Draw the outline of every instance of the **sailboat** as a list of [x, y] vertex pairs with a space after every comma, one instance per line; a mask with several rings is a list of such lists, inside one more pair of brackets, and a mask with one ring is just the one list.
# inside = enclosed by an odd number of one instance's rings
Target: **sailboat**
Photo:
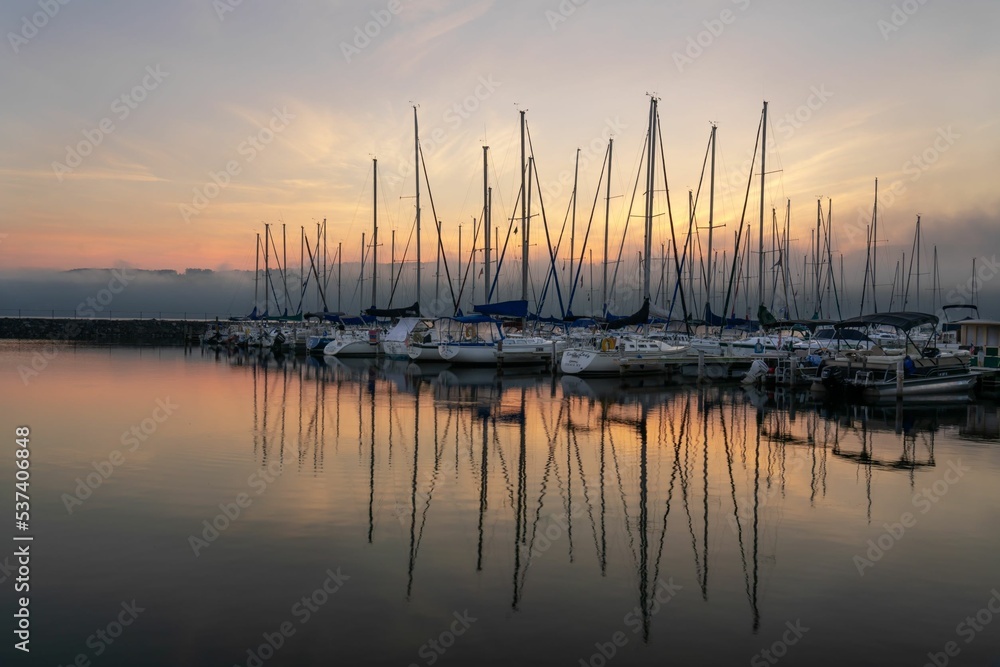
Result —
[[657, 99], [654, 95], [650, 101], [649, 124], [647, 135], [647, 174], [645, 206], [644, 302], [638, 311], [629, 316], [612, 321], [607, 326], [608, 335], [599, 338], [595, 336], [589, 345], [569, 347], [563, 351], [560, 360], [560, 369], [567, 374], [615, 374], [663, 372], [669, 360], [686, 354], [689, 346], [679, 346], [641, 334], [610, 333], [632, 325], [646, 326], [649, 320], [650, 308], [650, 288], [651, 246], [656, 163], [656, 133], [658, 125]]
[[[324, 348], [323, 353], [327, 356], [375, 356], [381, 352], [380, 330], [374, 327], [376, 312], [365, 316], [354, 318], [340, 317], [338, 325], [333, 334], [333, 338]], [[370, 311], [375, 309], [377, 294], [377, 249], [378, 245], [377, 204], [377, 158], [373, 158], [373, 227], [372, 246], [372, 307]]]

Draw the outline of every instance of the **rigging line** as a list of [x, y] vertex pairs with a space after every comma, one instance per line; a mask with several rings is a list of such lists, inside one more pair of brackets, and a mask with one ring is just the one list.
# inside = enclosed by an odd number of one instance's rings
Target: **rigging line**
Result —
[[[619, 265], [620, 267], [628, 227], [631, 218], [640, 175], [642, 171], [641, 165], [636, 170], [636, 176], [633, 191], [625, 221], [620, 244], [611, 282], [608, 288], [608, 294], [614, 291]], [[647, 129], [646, 138], [644, 144], [643, 152], [645, 152], [649, 141], [649, 133]], [[604, 304], [604, 311], [603, 315], [607, 316], [607, 304]]]
[[[413, 223], [411, 226], [410, 230], [400, 263], [399, 271], [397, 272], [391, 287], [388, 306], [390, 308], [401, 276], [403, 272], [403, 267], [406, 261], [406, 257], [413, 237], [416, 225], [416, 216], [414, 215]], [[419, 302], [419, 294], [417, 296]]]
[[[660, 125], [660, 117], [657, 109], [655, 120], [659, 134], [659, 143], [663, 172], [667, 209], [675, 261], [677, 268], [677, 284], [675, 285], [674, 296], [671, 300], [670, 314], [671, 313], [679, 291], [686, 331], [690, 336], [691, 332], [689, 313], [684, 292], [681, 288], [681, 282], [683, 278], [683, 272], [684, 260], [678, 260], [676, 239], [665, 161], [665, 155], [662, 138], [663, 134]], [[693, 214], [689, 222], [689, 237], [693, 223]]]
[[502, 249], [497, 260], [497, 264], [489, 294], [488, 301], [492, 301], [494, 293], [496, 289], [501, 271], [502, 264], [505, 257], [508, 244], [512, 231], [516, 214], [516, 209], [522, 195], [519, 187], [517, 199], [516, 197], [513, 208], [514, 212], [510, 216], [508, 228]]
[[[760, 146], [760, 137], [764, 119], [762, 114], [759, 124], [751, 165], [747, 179], [747, 184], [745, 197], [733, 255], [733, 265], [730, 274], [722, 315], [722, 328], [724, 329], [727, 315], [733, 294], [733, 282], [737, 272], [737, 267], [743, 265], [739, 250], [746, 221], [745, 217], [749, 200], [750, 190], [753, 180], [753, 166], [756, 162], [757, 151]], [[735, 311], [735, 300], [732, 305]]]
[[[573, 286], [569, 296], [567, 307], [567, 312], [571, 312], [571, 308], [580, 276], [592, 225], [605, 173], [608, 160], [608, 153], [611, 143], [606, 151], [604, 160], [602, 163], [602, 168], [597, 186], [595, 190], [595, 196], [583, 241], [579, 262], [577, 266], [576, 274], [573, 278]], [[610, 178], [610, 170], [607, 170], [609, 180]]]
[[[478, 239], [478, 234], [482, 225], [483, 216], [481, 216], [478, 222], [475, 223], [473, 230], [472, 249], [470, 253], [470, 261], [466, 264], [464, 274], [460, 278], [458, 298], [458, 303], [461, 304], [461, 300], [463, 295], [469, 272], [475, 263], [476, 243]], [[483, 210], [485, 211], [485, 205]], [[474, 295], [471, 297], [474, 299]]]
[[[530, 128], [526, 121], [525, 125], [529, 149], [532, 159], [533, 169], [535, 181], [538, 191], [538, 197], [549, 256], [552, 271], [556, 272], [557, 263], [556, 256], [553, 251], [547, 218], [545, 211], [541, 183], [540, 185], [539, 171], [533, 157], [533, 147], [531, 139]], [[559, 304], [561, 316], [564, 318], [566, 312], [558, 279], [555, 282], [555, 287]], [[545, 290], [543, 290], [541, 302], [536, 299], [536, 311], [540, 316], [545, 296]]]
[[458, 305], [451, 280], [450, 271], [448, 267], [447, 255], [444, 250], [443, 243], [441, 236], [441, 222], [437, 215], [427, 172], [426, 163], [424, 159], [423, 151], [421, 146], [420, 151], [420, 161], [424, 174], [424, 178], [437, 232], [438, 242], [438, 247], [445, 270], [447, 281], [452, 299], [453, 309], [453, 313], [458, 310]]

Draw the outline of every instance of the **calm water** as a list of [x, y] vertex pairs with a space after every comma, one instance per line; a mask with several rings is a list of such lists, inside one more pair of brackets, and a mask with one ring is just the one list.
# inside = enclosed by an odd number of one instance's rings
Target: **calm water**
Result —
[[646, 382], [589, 381], [417, 367], [404, 363], [285, 361], [191, 350], [64, 347], [25, 385], [17, 372], [44, 349], [36, 344], [0, 345], [3, 445], [0, 466], [10, 516], [14, 480], [14, 426], [31, 426], [31, 657], [12, 650], [13, 577], [3, 574], [4, 664], [69, 665], [81, 655], [93, 665], [644, 665], [651, 664], [924, 665], [932, 653], [940, 665], [1000, 665], [1000, 418], [996, 404], [945, 407], [825, 409], [784, 396], [751, 395], [736, 386], [678, 387]]

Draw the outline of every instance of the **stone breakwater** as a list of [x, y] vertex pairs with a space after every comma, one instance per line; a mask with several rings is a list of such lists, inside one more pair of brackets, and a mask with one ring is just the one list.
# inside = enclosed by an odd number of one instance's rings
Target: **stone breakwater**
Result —
[[0, 318], [0, 339], [67, 341], [75, 341], [102, 344], [151, 345], [181, 345], [187, 342], [196, 342], [198, 337], [206, 328], [207, 324], [202, 322], [148, 319], [138, 320], [126, 320], [67, 318]]

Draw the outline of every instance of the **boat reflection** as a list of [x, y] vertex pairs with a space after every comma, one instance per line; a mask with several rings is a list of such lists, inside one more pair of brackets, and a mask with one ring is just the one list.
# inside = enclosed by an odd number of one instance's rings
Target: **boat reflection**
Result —
[[[394, 546], [393, 523], [403, 528], [407, 542], [405, 600], [421, 597], [421, 554], [482, 576], [500, 571], [509, 576], [509, 608], [518, 613], [532, 598], [532, 587], [546, 586], [543, 568], [558, 564], [629, 582], [643, 641], [649, 641], [658, 609], [657, 588], [667, 576], [693, 576], [702, 599], [733, 594], [734, 586], [712, 580], [738, 575], [752, 631], [760, 629], [764, 610], [759, 589], [781, 557], [779, 515], [822, 506], [834, 491], [842, 496], [859, 492], [843, 481], [863, 473], [867, 520], [871, 524], [873, 472], [908, 476], [912, 488], [921, 470], [935, 467], [935, 438], [941, 428], [953, 428], [970, 437], [996, 437], [1000, 423], [996, 406], [937, 405], [833, 406], [813, 401], [809, 393], [763, 392], [725, 384], [677, 386], [650, 378], [586, 380], [542, 374], [498, 375], [492, 370], [447, 368], [373, 359], [297, 359], [245, 353], [222, 359], [253, 382], [253, 452], [263, 466], [274, 460], [336, 479], [336, 498], [365, 498], [367, 516], [357, 535], [373, 546]], [[468, 532], [468, 553], [439, 543], [441, 532], [457, 528]]]

